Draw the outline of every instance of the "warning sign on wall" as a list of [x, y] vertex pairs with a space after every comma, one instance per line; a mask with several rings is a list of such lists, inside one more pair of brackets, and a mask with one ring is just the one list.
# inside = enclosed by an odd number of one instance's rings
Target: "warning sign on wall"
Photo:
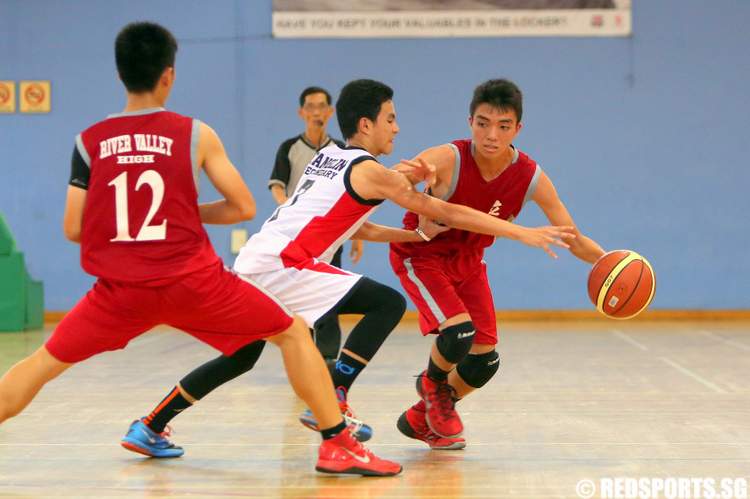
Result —
[[0, 113], [14, 113], [16, 109], [15, 100], [15, 81], [0, 81]]
[[49, 113], [51, 108], [51, 86], [50, 81], [21, 81], [19, 94], [20, 106], [21, 113]]

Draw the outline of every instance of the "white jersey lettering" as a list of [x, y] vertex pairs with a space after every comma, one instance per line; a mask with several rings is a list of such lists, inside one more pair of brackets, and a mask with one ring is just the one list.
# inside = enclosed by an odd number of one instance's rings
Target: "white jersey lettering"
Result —
[[100, 142], [99, 159], [103, 159], [115, 154], [130, 152], [132, 151], [131, 137], [128, 135], [121, 135], [119, 136], [111, 137]]
[[294, 193], [264, 224], [258, 233], [254, 234], [243, 247], [234, 264], [234, 269], [241, 274], [253, 274], [288, 267], [308, 265], [315, 261], [329, 262], [338, 248], [357, 231], [383, 200], [363, 200], [353, 191], [349, 182], [349, 176], [354, 165], [365, 160], [375, 160], [364, 149], [340, 146], [332, 144], [318, 152], [306, 167]]

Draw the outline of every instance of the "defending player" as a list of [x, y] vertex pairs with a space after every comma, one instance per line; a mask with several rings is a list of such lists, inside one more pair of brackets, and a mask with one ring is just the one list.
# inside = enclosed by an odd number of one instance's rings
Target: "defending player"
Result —
[[[70, 240], [81, 243], [81, 262], [84, 270], [98, 278], [93, 287], [64, 318], [44, 346], [12, 367], [0, 380], [0, 422], [20, 413], [46, 383], [75, 364], [103, 352], [124, 348], [129, 341], [159, 324], [167, 324], [186, 332], [229, 356], [251, 342], [265, 339], [280, 347], [292, 388], [320, 418], [323, 438], [316, 469], [323, 472], [386, 476], [401, 472], [400, 464], [379, 459], [355, 439], [342, 418], [327, 368], [311, 339], [304, 321], [290, 312], [260, 286], [225, 269], [213, 249], [201, 223], [229, 224], [252, 218], [256, 210], [252, 195], [227, 157], [220, 139], [209, 127], [191, 118], [164, 110], [175, 79], [174, 65], [177, 43], [170, 32], [154, 23], [134, 23], [123, 28], [115, 42], [117, 70], [128, 94], [125, 110], [89, 127], [76, 138], [64, 218], [64, 232]], [[124, 442], [131, 450], [142, 451], [145, 444], [163, 455], [175, 455], [179, 451], [163, 436], [151, 431], [140, 421], [134, 421]], [[198, 206], [195, 181], [201, 167], [225, 199]]]
[[[328, 314], [355, 313], [365, 315], [349, 335], [332, 373], [342, 410], [352, 417], [346, 398], [353, 382], [373, 357], [403, 314], [405, 302], [398, 292], [371, 279], [333, 267], [328, 262], [340, 245], [352, 237], [374, 241], [421, 241], [421, 236], [413, 230], [394, 229], [365, 222], [374, 210], [386, 199], [412, 210], [455, 226], [500, 237], [508, 237], [545, 250], [552, 255], [549, 245], [568, 247], [560, 238], [569, 239], [572, 228], [560, 227], [525, 228], [463, 206], [450, 204], [415, 190], [412, 183], [431, 178], [433, 171], [425, 162], [406, 162], [398, 167], [398, 171], [385, 168], [374, 158], [392, 151], [394, 138], [398, 132], [392, 90], [381, 82], [357, 79], [343, 88], [336, 106], [339, 124], [348, 146], [331, 145], [320, 151], [305, 170], [292, 197], [275, 211], [258, 232], [249, 239], [234, 263], [235, 270], [261, 284], [312, 325]], [[189, 373], [145, 420], [153, 431], [162, 431], [166, 423], [215, 388], [252, 368], [262, 349], [262, 344], [250, 355], [241, 357], [221, 356]], [[371, 436], [371, 428], [351, 418], [355, 425], [355, 435], [364, 441]], [[319, 423], [309, 411], [300, 418], [307, 426], [318, 429]], [[418, 232], [440, 232], [427, 226]]]
[[[395, 243], [391, 245], [390, 261], [404, 288], [418, 309], [422, 334], [434, 333], [438, 335], [432, 347], [427, 369], [417, 380], [417, 390], [421, 399], [398, 418], [398, 429], [407, 436], [424, 441], [437, 450], [464, 448], [463, 426], [454, 403], [487, 383], [499, 369], [500, 359], [495, 347], [497, 340], [495, 309], [483, 259], [484, 249], [494, 243], [494, 237], [462, 230], [447, 220], [441, 220], [455, 228], [423, 244]], [[513, 221], [529, 199], [537, 203], [553, 226], [575, 226], [573, 219], [559, 198], [551, 181], [534, 160], [513, 146], [512, 142], [521, 129], [522, 94], [515, 84], [507, 80], [490, 80], [478, 86], [471, 101], [469, 123], [473, 137], [428, 149], [416, 157], [436, 165], [436, 181], [430, 193], [437, 198], [476, 209], [500, 220]], [[575, 238], [569, 241], [571, 254], [591, 264], [605, 252], [597, 243], [575, 229]], [[404, 216], [404, 227], [409, 230], [418, 226], [419, 216], [412, 210]]]

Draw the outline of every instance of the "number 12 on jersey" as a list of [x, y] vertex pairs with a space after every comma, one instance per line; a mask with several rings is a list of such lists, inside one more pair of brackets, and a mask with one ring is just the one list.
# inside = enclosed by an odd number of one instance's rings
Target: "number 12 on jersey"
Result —
[[154, 241], [166, 239], [167, 220], [166, 219], [159, 225], [149, 225], [161, 205], [164, 194], [164, 183], [160, 174], [154, 170], [145, 170], [138, 178], [135, 188], [136, 192], [146, 183], [152, 190], [152, 201], [147, 215], [135, 239], [131, 237], [130, 233], [128, 213], [127, 172], [123, 172], [107, 185], [115, 187], [115, 205], [117, 236], [109, 241], [113, 242]]

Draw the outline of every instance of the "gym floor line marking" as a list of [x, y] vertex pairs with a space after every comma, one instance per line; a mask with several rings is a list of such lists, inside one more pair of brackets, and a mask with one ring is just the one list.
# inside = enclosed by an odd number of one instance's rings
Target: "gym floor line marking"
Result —
[[660, 360], [671, 366], [683, 374], [697, 381], [713, 391], [717, 393], [724, 394], [729, 393], [717, 385], [705, 379], [699, 375], [682, 366], [674, 361], [665, 357], [659, 357]]
[[704, 330], [699, 332], [700, 334], [717, 340], [728, 345], [747, 351], [750, 351], [750, 346], [740, 343], [730, 339], [725, 338], [709, 331]]
[[630, 344], [644, 351], [649, 351], [649, 348], [634, 339], [630, 336], [619, 330], [609, 330], [613, 335]]

